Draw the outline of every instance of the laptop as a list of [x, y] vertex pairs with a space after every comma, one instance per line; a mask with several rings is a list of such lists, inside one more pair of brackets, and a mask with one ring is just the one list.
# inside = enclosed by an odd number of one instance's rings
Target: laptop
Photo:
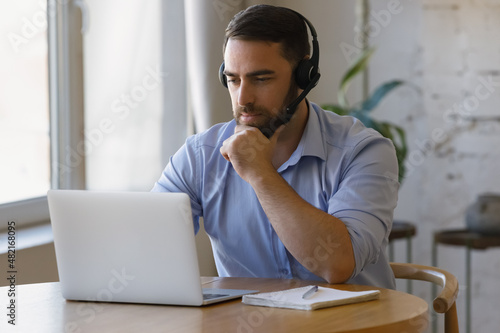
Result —
[[70, 190], [48, 190], [48, 201], [59, 275], [63, 298], [68, 300], [137, 303], [200, 306], [236, 298], [246, 294], [258, 292], [255, 290], [211, 289], [202, 288], [197, 256], [193, 223], [189, 196], [183, 193], [121, 192], [113, 192]]

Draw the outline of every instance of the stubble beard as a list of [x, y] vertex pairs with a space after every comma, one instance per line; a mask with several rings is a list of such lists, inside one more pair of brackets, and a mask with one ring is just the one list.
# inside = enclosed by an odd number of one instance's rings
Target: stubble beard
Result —
[[235, 115], [236, 124], [241, 125], [240, 117], [243, 113], [248, 114], [259, 114], [263, 119], [257, 122], [245, 124], [257, 128], [267, 137], [270, 138], [281, 125], [288, 123], [296, 110], [291, 110], [290, 114], [287, 109], [290, 104], [298, 97], [298, 87], [294, 80], [292, 80], [289, 89], [279, 110], [275, 115], [276, 109], [270, 110], [265, 107], [257, 105], [238, 106], [233, 112]]

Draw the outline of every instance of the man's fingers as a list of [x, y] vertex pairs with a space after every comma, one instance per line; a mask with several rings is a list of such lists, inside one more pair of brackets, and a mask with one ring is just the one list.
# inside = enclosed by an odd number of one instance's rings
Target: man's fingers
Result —
[[227, 139], [223, 142], [223, 143], [220, 149], [220, 152], [223, 157], [228, 161], [230, 162], [230, 159], [228, 153], [228, 147], [227, 149], [230, 140], [233, 138], [231, 137]]
[[251, 126], [245, 125], [236, 125], [234, 132], [235, 134], [246, 130], [252, 130], [257, 128]]

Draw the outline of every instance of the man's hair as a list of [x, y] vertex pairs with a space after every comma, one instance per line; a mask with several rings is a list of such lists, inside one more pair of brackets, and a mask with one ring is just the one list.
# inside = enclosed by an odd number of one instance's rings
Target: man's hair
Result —
[[226, 29], [223, 50], [223, 55], [229, 39], [231, 39], [272, 42], [281, 44], [282, 56], [287, 60], [295, 67], [305, 56], [310, 55], [310, 47], [306, 24], [302, 18], [295, 12], [287, 8], [261, 4], [252, 6], [236, 14], [230, 22]]

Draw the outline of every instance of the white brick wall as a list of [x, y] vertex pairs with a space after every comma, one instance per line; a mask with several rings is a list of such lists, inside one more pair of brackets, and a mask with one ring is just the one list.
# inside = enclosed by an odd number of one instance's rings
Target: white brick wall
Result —
[[[371, 41], [377, 50], [372, 60], [370, 71], [370, 85], [372, 89], [381, 83], [395, 78], [406, 80], [409, 84], [393, 92], [374, 113], [378, 118], [395, 122], [406, 129], [409, 143], [408, 175], [401, 188], [396, 217], [415, 222], [419, 231], [413, 242], [414, 262], [431, 265], [432, 234], [439, 229], [465, 228], [464, 214], [467, 207], [483, 192], [500, 192], [500, 120], [479, 121], [473, 122], [462, 117], [500, 117], [500, 0], [371, 0], [372, 11], [379, 13], [398, 3], [400, 10], [381, 23]], [[311, 2], [296, 0], [277, 0], [268, 2], [293, 8], [303, 13], [316, 27], [321, 48], [321, 66], [322, 77], [318, 86], [310, 93], [310, 99], [319, 103], [334, 102], [338, 83], [348, 64], [341, 51], [341, 44], [355, 45], [354, 24], [354, 1], [315, 0]], [[500, 300], [500, 247], [484, 251], [474, 251], [472, 255], [472, 332], [498, 332]], [[439, 265], [455, 274], [461, 283], [458, 307], [461, 331], [465, 332], [465, 251], [462, 247], [439, 246]], [[430, 284], [415, 283], [414, 292], [430, 302]], [[396, 261], [406, 261], [406, 243], [399, 240], [396, 244]], [[360, 97], [360, 85], [355, 83], [349, 99], [354, 102]], [[484, 85], [484, 81], [493, 80], [494, 84]], [[443, 318], [439, 317], [438, 324], [442, 326]], [[370, 19], [378, 22], [373, 14]]]
[[[445, 1], [409, 1], [402, 1], [410, 21], [396, 22], [388, 28], [405, 32], [420, 49], [421, 76], [416, 75], [408, 80], [420, 86], [421, 100], [405, 107], [406, 101], [396, 96], [393, 105], [400, 105], [397, 110], [388, 103], [383, 115], [399, 119], [401, 112], [413, 112], [416, 107], [423, 108], [405, 126], [409, 131], [410, 154], [413, 153], [413, 171], [405, 181], [401, 190], [399, 204], [396, 214], [397, 218], [413, 220], [417, 224], [418, 234], [413, 243], [414, 263], [431, 264], [432, 233], [439, 230], [465, 227], [464, 213], [466, 209], [476, 198], [479, 193], [500, 191], [500, 1], [449, 0]], [[500, 247], [483, 251], [474, 251], [472, 255], [472, 332], [497, 332], [500, 321], [497, 310], [500, 306], [500, 292], [497, 287], [500, 280]], [[455, 274], [461, 283], [458, 305], [461, 330], [465, 332], [465, 249], [458, 247], [439, 245], [438, 250], [439, 265]], [[385, 55], [378, 57], [376, 67], [394, 66], [395, 62], [383, 62], [400, 47], [388, 38], [381, 36], [373, 41]], [[430, 301], [429, 286], [416, 284], [415, 292]], [[399, 260], [405, 260], [405, 246], [403, 241], [397, 245]], [[397, 70], [406, 80], [406, 73], [413, 73], [414, 69], [401, 66]], [[471, 121], [470, 117], [495, 117], [490, 120]], [[372, 7], [383, 6], [384, 0], [372, 1]], [[372, 77], [376, 83], [393, 77]], [[434, 134], [447, 133], [445, 141]], [[437, 322], [442, 326], [442, 317]]]

